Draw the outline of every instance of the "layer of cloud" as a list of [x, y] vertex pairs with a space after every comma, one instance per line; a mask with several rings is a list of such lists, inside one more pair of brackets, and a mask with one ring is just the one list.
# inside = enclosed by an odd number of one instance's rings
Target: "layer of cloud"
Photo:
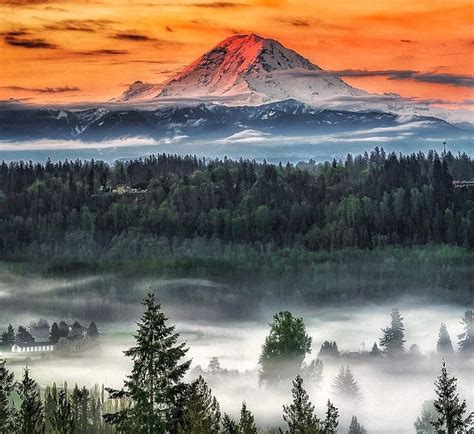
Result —
[[139, 33], [129, 32], [120, 32], [111, 36], [112, 38], [121, 40], [140, 41], [156, 41], [157, 39]]
[[78, 53], [78, 54], [90, 56], [109, 56], [122, 55], [129, 54], [129, 52], [125, 50], [111, 49], [98, 49], [100, 50], [95, 50], [83, 52]]
[[199, 3], [193, 3], [189, 5], [192, 6], [202, 8], [207, 8], [224, 9], [240, 7], [246, 7], [247, 5], [243, 3], [232, 2], [228, 1], [213, 1], [215, 2]]
[[32, 88], [17, 86], [1, 86], [1, 89], [6, 89], [14, 91], [20, 91], [24, 92], [24, 91], [42, 94], [52, 94], [59, 93], [76, 92], [81, 90], [78, 87], [74, 86], [68, 86], [50, 87], [36, 88]]
[[12, 35], [3, 36], [5, 43], [11, 46], [32, 49], [54, 49], [58, 48], [58, 46], [43, 39], [37, 38], [39, 39], [31, 39]]
[[82, 20], [68, 19], [44, 25], [44, 29], [52, 31], [72, 31], [94, 33], [107, 29], [116, 22], [109, 20], [94, 20], [90, 19]]

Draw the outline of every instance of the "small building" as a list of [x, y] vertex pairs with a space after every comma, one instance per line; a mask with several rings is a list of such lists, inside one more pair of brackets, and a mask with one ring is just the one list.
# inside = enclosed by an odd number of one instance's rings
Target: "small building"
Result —
[[39, 343], [18, 344], [14, 344], [11, 349], [12, 352], [17, 353], [22, 353], [45, 352], [49, 352], [54, 351], [54, 345], [48, 342], [37, 342]]

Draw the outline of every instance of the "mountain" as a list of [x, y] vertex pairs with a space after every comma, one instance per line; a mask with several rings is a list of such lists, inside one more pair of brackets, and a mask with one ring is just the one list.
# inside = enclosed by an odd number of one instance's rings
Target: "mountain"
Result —
[[388, 140], [399, 141], [412, 141], [422, 139], [442, 139], [467, 136], [473, 134], [439, 119], [430, 117], [409, 117], [380, 112], [358, 112], [318, 109], [295, 100], [287, 100], [255, 106], [226, 106], [221, 104], [199, 103], [180, 105], [167, 104], [153, 110], [142, 110], [129, 108], [119, 109], [116, 105], [80, 110], [65, 110], [5, 105], [0, 107], [0, 136], [3, 140], [18, 141], [43, 139], [74, 140], [89, 142], [130, 137], [147, 137], [155, 139], [172, 140], [179, 138], [189, 141], [204, 141], [222, 143], [260, 142], [278, 138], [290, 143], [294, 140], [305, 139], [320, 141], [328, 140], [336, 142], [342, 138], [343, 143], [373, 140], [374, 143]]
[[123, 101], [140, 101], [152, 99], [178, 99], [201, 98], [237, 104], [258, 105], [267, 102], [291, 99], [309, 102], [336, 96], [354, 97], [368, 95], [365, 91], [354, 88], [339, 78], [325, 74], [322, 69], [294, 51], [285, 47], [276, 40], [263, 38], [254, 34], [229, 37], [204, 54], [167, 82], [157, 86], [136, 82], [129, 87], [118, 100]]

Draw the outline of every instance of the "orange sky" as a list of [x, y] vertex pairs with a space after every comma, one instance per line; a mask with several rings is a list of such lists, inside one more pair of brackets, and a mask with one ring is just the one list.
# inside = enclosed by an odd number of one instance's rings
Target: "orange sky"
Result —
[[[343, 1], [295, 0], [237, 0], [221, 1], [199, 0], [105, 0], [101, 1], [75, 0], [0, 0], [0, 100], [12, 97], [37, 102], [101, 101], [120, 95], [127, 85], [136, 80], [158, 84], [223, 39], [233, 34], [252, 32], [277, 39], [288, 47], [294, 49], [324, 69], [337, 70], [407, 70], [446, 76], [446, 83], [436, 84], [408, 79], [391, 81], [385, 76], [343, 78], [353, 85], [374, 92], [396, 92], [406, 97], [452, 101], [454, 106], [473, 108], [474, 92], [471, 77], [474, 73], [474, 10], [471, 0], [353, 0]], [[466, 84], [455, 80], [460, 76], [468, 76]]]

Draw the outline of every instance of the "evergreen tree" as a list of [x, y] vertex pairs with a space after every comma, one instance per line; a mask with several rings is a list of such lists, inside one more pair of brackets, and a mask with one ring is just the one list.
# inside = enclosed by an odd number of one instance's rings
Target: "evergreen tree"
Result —
[[461, 323], [464, 328], [464, 332], [458, 335], [460, 351], [464, 353], [470, 353], [474, 351], [474, 330], [473, 311], [468, 309], [465, 313], [462, 319], [461, 318]]
[[[50, 425], [54, 434], [73, 434], [75, 431], [74, 417], [72, 411], [71, 405], [68, 399], [67, 392], [62, 388], [58, 393], [52, 393], [46, 396], [45, 400], [51, 399], [54, 410], [46, 418]], [[86, 430], [78, 432], [87, 432]]]
[[59, 338], [65, 337], [64, 338], [68, 337], [69, 333], [69, 327], [65, 321], [60, 321], [58, 328], [59, 330]]
[[87, 332], [88, 337], [95, 339], [99, 337], [99, 332], [96, 323], [93, 321], [92, 321], [89, 326]]
[[333, 384], [333, 388], [334, 392], [340, 395], [350, 398], [357, 398], [360, 394], [360, 389], [357, 382], [354, 377], [348, 365], [345, 370], [343, 366], [342, 366], [337, 376], [334, 380]]
[[351, 423], [349, 427], [348, 434], [366, 434], [367, 432], [365, 428], [359, 423], [357, 418], [356, 416], [352, 416]]
[[323, 377], [323, 362], [318, 358], [311, 361], [308, 365], [304, 365], [302, 369], [302, 373], [301, 374], [305, 382], [312, 384], [314, 386], [319, 386], [322, 381]]
[[473, 413], [464, 418], [467, 409], [467, 405], [465, 401], [460, 402], [459, 396], [457, 393], [457, 379], [454, 377], [449, 377], [445, 362], [443, 361], [441, 373], [435, 382], [435, 390], [437, 397], [433, 404], [437, 413], [437, 419], [431, 423], [438, 433], [454, 434], [468, 431], [472, 428], [472, 423]]
[[257, 434], [257, 429], [255, 423], [253, 414], [248, 409], [244, 401], [242, 404], [238, 429], [239, 434]]
[[338, 409], [328, 400], [327, 404], [327, 408], [325, 417], [324, 426], [323, 430], [324, 434], [337, 434], [337, 428], [339, 424], [339, 416]]
[[293, 382], [292, 394], [293, 398], [293, 402], [289, 405], [283, 405], [283, 419], [288, 424], [289, 434], [319, 434], [321, 426], [321, 422], [314, 413], [314, 407], [310, 401], [307, 393], [303, 386], [303, 381], [302, 377], [298, 375]]
[[422, 409], [421, 414], [414, 423], [414, 426], [417, 434], [436, 434], [434, 429], [433, 424], [437, 417], [437, 413], [432, 401], [425, 401], [422, 405]]
[[33, 336], [29, 333], [25, 327], [20, 325], [17, 332], [16, 338], [16, 342], [19, 344], [24, 344], [22, 345], [34, 343], [35, 340]]
[[381, 356], [381, 352], [379, 348], [378, 347], [376, 342], [375, 341], [370, 352], [370, 356], [375, 357], [379, 357]]
[[450, 354], [454, 352], [450, 336], [447, 329], [445, 324], [441, 323], [437, 345], [437, 349], [438, 353], [445, 354]]
[[184, 434], [198, 434], [202, 433], [215, 434], [219, 434], [221, 415], [218, 402], [215, 397], [212, 396], [212, 392], [201, 375], [190, 386], [185, 405], [184, 415], [178, 431]]
[[277, 382], [291, 377], [295, 375], [300, 371], [305, 355], [311, 351], [311, 338], [306, 332], [305, 326], [302, 318], [297, 318], [287, 311], [277, 313], [273, 316], [273, 320], [270, 324], [270, 334], [266, 337], [265, 342], [262, 347], [262, 353], [259, 359], [260, 368], [259, 375], [260, 381], [265, 383]]
[[402, 354], [404, 351], [404, 333], [405, 329], [403, 323], [403, 318], [400, 314], [398, 308], [393, 308], [391, 314], [391, 323], [389, 327], [382, 329], [383, 335], [380, 339], [380, 345], [389, 356], [396, 356]]
[[2, 344], [5, 346], [10, 346], [14, 345], [16, 339], [15, 334], [14, 328], [13, 328], [12, 324], [9, 324], [7, 329], [8, 330], [3, 333], [2, 334]]
[[44, 410], [37, 384], [34, 380], [29, 377], [29, 372], [28, 368], [25, 368], [23, 378], [18, 388], [18, 392], [21, 402], [19, 413], [20, 434], [42, 433], [44, 430]]
[[131, 402], [130, 407], [104, 416], [107, 422], [117, 426], [118, 430], [127, 431], [137, 431], [150, 434], [161, 433], [175, 430], [182, 410], [186, 385], [181, 381], [190, 365], [190, 361], [181, 361], [187, 351], [184, 343], [178, 344], [179, 334], [175, 332], [175, 327], [166, 325], [168, 319], [161, 310], [161, 305], [155, 302], [154, 293], [150, 293], [144, 300], [145, 311], [138, 325], [138, 330], [135, 336], [136, 345], [124, 353], [133, 360], [133, 369], [124, 384], [124, 389], [117, 391], [110, 390], [111, 398], [128, 398]]
[[223, 432], [223, 434], [239, 434], [239, 428], [237, 424], [229, 415], [225, 413], [222, 420]]
[[341, 355], [338, 349], [337, 344], [335, 341], [325, 341], [321, 346], [320, 350], [318, 354], [318, 358], [330, 357], [331, 358], [337, 358]]
[[52, 323], [50, 331], [50, 336], [49, 340], [52, 344], [56, 344], [59, 340], [60, 336], [59, 327], [56, 321]]
[[10, 432], [13, 431], [15, 416], [15, 409], [13, 405], [13, 400], [11, 395], [16, 386], [13, 373], [9, 372], [6, 368], [6, 359], [0, 359], [0, 433]]

